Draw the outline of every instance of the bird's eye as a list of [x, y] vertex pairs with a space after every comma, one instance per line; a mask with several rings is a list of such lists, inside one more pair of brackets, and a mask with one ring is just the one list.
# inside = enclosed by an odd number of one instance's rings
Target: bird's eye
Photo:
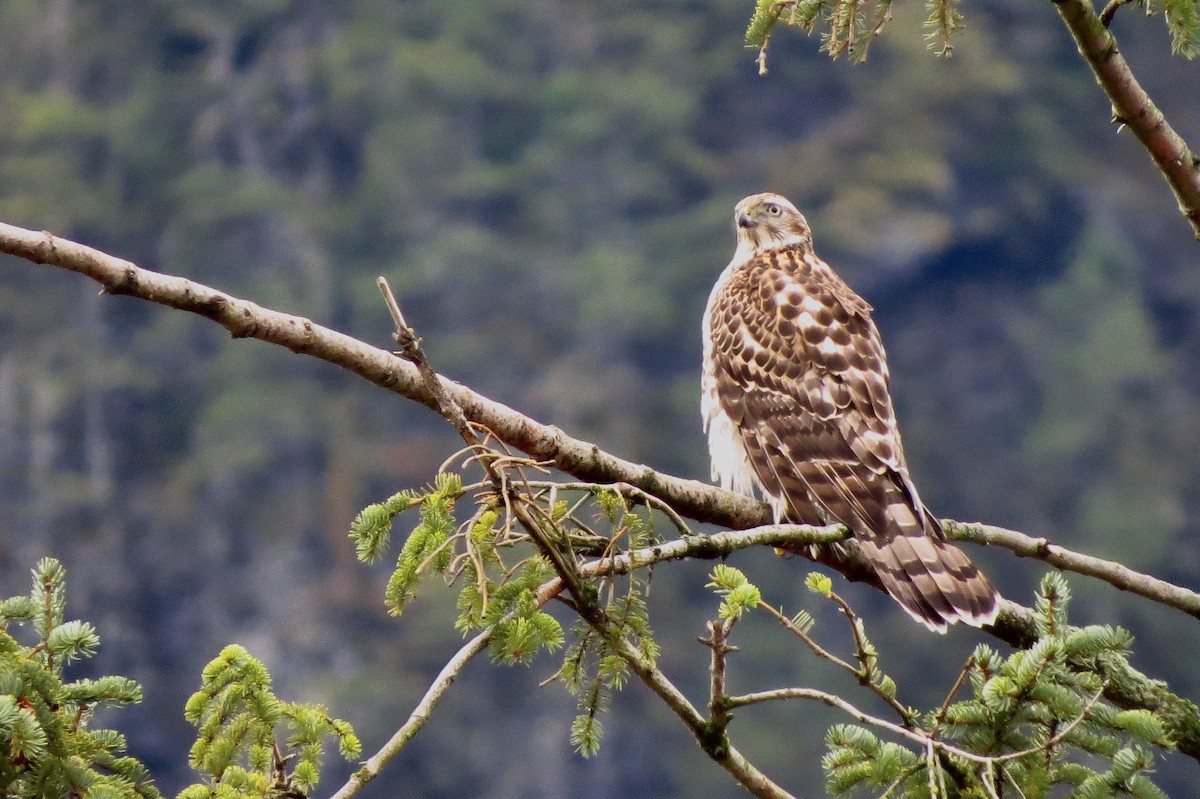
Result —
[[782, 210], [781, 206], [777, 204], [773, 203], [767, 206], [768, 213], [774, 216], [778, 216], [781, 214]]

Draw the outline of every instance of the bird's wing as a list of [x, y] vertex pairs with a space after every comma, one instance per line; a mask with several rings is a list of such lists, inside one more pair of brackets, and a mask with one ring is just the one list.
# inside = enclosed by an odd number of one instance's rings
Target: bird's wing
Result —
[[940, 526], [925, 509], [907, 472], [890, 396], [884, 350], [868, 306], [805, 246], [767, 251], [751, 259], [731, 276], [714, 301], [710, 321], [717, 399], [739, 432], [756, 478], [789, 520], [805, 523], [843, 523], [850, 529], [887, 590], [912, 616], [934, 630], [944, 631], [948, 622], [960, 620], [977, 625], [993, 622], [998, 608], [994, 587], [960, 550], [942, 541]]
[[[798, 248], [769, 251], [753, 259], [732, 276], [714, 303], [711, 320], [717, 392], [721, 407], [741, 433], [751, 463], [766, 492], [785, 501], [794, 519], [815, 523], [838, 520], [857, 532], [881, 529], [885, 483], [898, 483], [906, 494], [911, 493], [888, 388], [888, 374], [881, 341], [866, 304], [814, 256]], [[912, 510], [920, 507], [913, 491]]]

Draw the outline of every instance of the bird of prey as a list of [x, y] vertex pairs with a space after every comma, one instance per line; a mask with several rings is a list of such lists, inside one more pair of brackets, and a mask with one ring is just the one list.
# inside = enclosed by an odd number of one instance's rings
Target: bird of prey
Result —
[[945, 541], [939, 521], [923, 505], [906, 465], [891, 400], [884, 349], [869, 306], [814, 252], [811, 231], [803, 215], [785, 197], [769, 192], [744, 198], [735, 208], [736, 251], [710, 294], [703, 322], [702, 412], [714, 477], [724, 488], [753, 496], [756, 488], [771, 506], [777, 521], [816, 525], [845, 524], [888, 593], [915, 619], [938, 633], [959, 620], [977, 627], [995, 622], [999, 596], [986, 576], [957, 548]]

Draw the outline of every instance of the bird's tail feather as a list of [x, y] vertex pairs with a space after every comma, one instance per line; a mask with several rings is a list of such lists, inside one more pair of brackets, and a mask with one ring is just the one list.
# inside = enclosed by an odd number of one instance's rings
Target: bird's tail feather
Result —
[[925, 533], [896, 535], [894, 529], [892, 536], [859, 537], [862, 551], [875, 570], [886, 590], [915, 619], [936, 632], [945, 632], [948, 625], [960, 621], [979, 628], [994, 622], [999, 609], [998, 595], [988, 578], [955, 546]]

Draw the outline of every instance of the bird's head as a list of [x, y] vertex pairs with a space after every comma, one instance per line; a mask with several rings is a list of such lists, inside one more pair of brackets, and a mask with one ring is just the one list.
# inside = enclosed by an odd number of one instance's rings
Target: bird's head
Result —
[[804, 217], [789, 200], [780, 195], [772, 193], [763, 193], [746, 197], [736, 205], [734, 218], [738, 255], [749, 257], [770, 248], [786, 244], [805, 243], [811, 244], [811, 232]]

